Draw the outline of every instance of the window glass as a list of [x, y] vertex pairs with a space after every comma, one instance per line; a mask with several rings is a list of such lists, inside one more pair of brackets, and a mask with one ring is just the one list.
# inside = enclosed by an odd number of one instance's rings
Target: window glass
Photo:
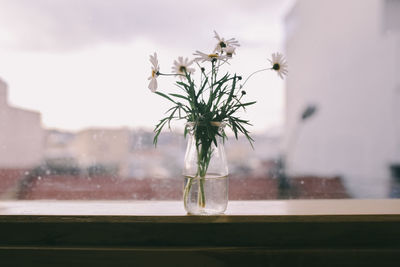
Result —
[[[283, 80], [270, 70], [255, 74], [246, 84], [246, 101], [258, 101], [239, 115], [253, 124], [249, 129], [255, 141], [253, 150], [244, 136], [238, 139], [229, 131], [225, 146], [229, 167], [229, 200], [350, 198], [396, 198], [400, 196], [400, 18], [400, 0], [319, 1], [315, 0], [178, 1], [72, 0], [5, 0], [0, 2], [0, 199], [111, 200], [178, 200], [182, 198], [183, 181], [182, 170], [187, 141], [183, 136], [184, 123], [178, 121], [160, 135], [157, 147], [153, 145], [154, 127], [171, 106], [167, 101], [149, 90], [147, 78], [151, 75], [150, 54], [157, 52], [162, 72], [170, 73], [173, 62], [180, 56], [192, 58], [196, 50], [212, 52], [215, 46], [214, 31], [226, 39], [235, 38], [241, 43], [226, 69], [245, 78], [260, 69], [270, 68], [269, 59], [274, 52], [283, 52], [288, 62], [289, 74]], [[158, 82], [158, 91], [169, 92], [175, 89], [175, 77], [162, 77]]]

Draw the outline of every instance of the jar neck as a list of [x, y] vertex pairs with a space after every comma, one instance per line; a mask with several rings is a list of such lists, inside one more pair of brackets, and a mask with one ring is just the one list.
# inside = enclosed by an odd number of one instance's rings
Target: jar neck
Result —
[[224, 129], [226, 125], [226, 122], [214, 121], [212, 121], [208, 123], [208, 124], [204, 122], [187, 122], [185, 126], [189, 134], [193, 135], [196, 130], [202, 131], [206, 131], [207, 130], [212, 132], [216, 130], [219, 134], [223, 134], [224, 133]]
[[193, 162], [192, 166], [187, 166], [188, 170], [185, 172], [196, 177], [205, 177], [208, 172], [227, 175], [227, 167], [225, 155], [223, 138], [225, 135], [224, 131], [225, 123], [220, 123], [212, 125], [188, 123], [186, 126], [186, 131], [189, 136], [187, 150], [185, 157], [185, 162]]

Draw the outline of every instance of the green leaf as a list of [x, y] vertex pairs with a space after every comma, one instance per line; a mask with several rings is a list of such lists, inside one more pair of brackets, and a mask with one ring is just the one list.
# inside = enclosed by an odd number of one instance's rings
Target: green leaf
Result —
[[176, 104], [177, 104], [175, 101], [165, 94], [157, 91], [155, 93], [167, 99]]
[[198, 99], [201, 94], [202, 94], [204, 90], [206, 85], [207, 85], [208, 79], [208, 77], [206, 77], [206, 78], [201, 86], [200, 91], [199, 89], [197, 96], [196, 94], [196, 99]]
[[256, 101], [251, 101], [253, 102], [242, 103], [244, 104], [239, 104], [240, 107], [243, 107], [255, 104], [256, 103], [258, 102]]
[[179, 94], [170, 93], [169, 95], [179, 98], [185, 99], [185, 100], [189, 101], [189, 98]]

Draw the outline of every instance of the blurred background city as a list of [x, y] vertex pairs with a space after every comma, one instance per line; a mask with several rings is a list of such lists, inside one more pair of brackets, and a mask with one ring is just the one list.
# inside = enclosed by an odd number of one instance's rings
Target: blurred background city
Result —
[[[230, 200], [356, 198], [399, 198], [400, 192], [400, 0], [294, 0], [200, 1], [162, 1], [149, 3], [142, 1], [46, 0], [1, 0], [0, 9], [0, 199], [115, 200], [177, 200], [182, 198], [183, 177], [181, 173], [186, 146], [182, 124], [178, 123], [160, 136], [157, 148], [153, 145], [153, 127], [168, 108], [168, 103], [147, 90], [147, 78], [150, 72], [148, 56], [155, 51], [159, 54], [161, 70], [169, 73], [173, 60], [180, 56], [190, 57], [195, 50], [207, 51], [214, 49], [213, 29], [226, 38], [236, 37], [241, 45], [229, 68], [244, 76], [268, 66], [267, 59], [272, 52], [281, 51], [286, 55], [289, 66], [289, 76], [283, 82], [272, 72], [259, 74], [247, 84], [246, 97], [259, 103], [242, 115], [253, 123], [251, 129], [255, 142], [255, 149], [251, 148], [245, 138], [235, 139], [230, 133], [226, 146], [230, 174], [229, 195]], [[171, 91], [173, 79], [159, 80], [159, 90]]]

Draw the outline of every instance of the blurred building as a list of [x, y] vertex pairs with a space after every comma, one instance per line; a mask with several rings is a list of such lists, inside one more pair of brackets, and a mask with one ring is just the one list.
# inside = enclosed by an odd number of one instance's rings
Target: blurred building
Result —
[[90, 128], [92, 129], [83, 130], [76, 133], [71, 145], [68, 149], [71, 149], [78, 164], [84, 168], [100, 168], [106, 170], [118, 172], [120, 175], [124, 173], [126, 162], [130, 151], [131, 139], [131, 131], [127, 128], [122, 128], [112, 129], [106, 128], [102, 129]]
[[8, 87], [6, 83], [0, 79], [0, 168], [5, 169], [20, 169], [29, 168], [39, 164], [42, 160], [44, 151], [44, 131], [41, 125], [41, 116], [39, 112], [30, 111], [9, 106], [7, 99], [8, 95]]
[[166, 131], [159, 136], [157, 147], [154, 146], [153, 141], [154, 133], [151, 131], [137, 129], [132, 131], [132, 139], [130, 155], [128, 161], [129, 162], [127, 176], [139, 178], [171, 178], [182, 179], [182, 174], [183, 162], [186, 143], [181, 134]]
[[[286, 119], [287, 163], [289, 175], [341, 176], [344, 180], [347, 189], [353, 197], [388, 197], [390, 177], [389, 165], [400, 161], [400, 0], [340, 0], [336, 1], [300, 0], [294, 4], [285, 21], [286, 33], [286, 51], [289, 64], [289, 75], [287, 79], [287, 115]], [[317, 114], [304, 123], [299, 120], [302, 110], [311, 102], [319, 107]]]
[[74, 141], [75, 137], [74, 133], [58, 130], [51, 129], [46, 131], [45, 146], [45, 158], [50, 160], [53, 159], [68, 159], [75, 158], [75, 152], [72, 145]]
[[[127, 178], [172, 178], [181, 179], [183, 164], [187, 141], [181, 133], [164, 131], [159, 137], [157, 148], [153, 143], [154, 132], [141, 129], [115, 128], [90, 128], [75, 133], [59, 130], [47, 130], [45, 145], [45, 161], [48, 167], [69, 173], [79, 169], [81, 174], [90, 174], [94, 172], [98, 174], [112, 174]], [[251, 148], [246, 138], [242, 137], [237, 140], [233, 137], [226, 141], [227, 156], [229, 160], [231, 174], [249, 177], [264, 175], [268, 175], [271, 168], [267, 166], [277, 158], [280, 150], [280, 136], [264, 134], [254, 136], [257, 145], [255, 149]]]

